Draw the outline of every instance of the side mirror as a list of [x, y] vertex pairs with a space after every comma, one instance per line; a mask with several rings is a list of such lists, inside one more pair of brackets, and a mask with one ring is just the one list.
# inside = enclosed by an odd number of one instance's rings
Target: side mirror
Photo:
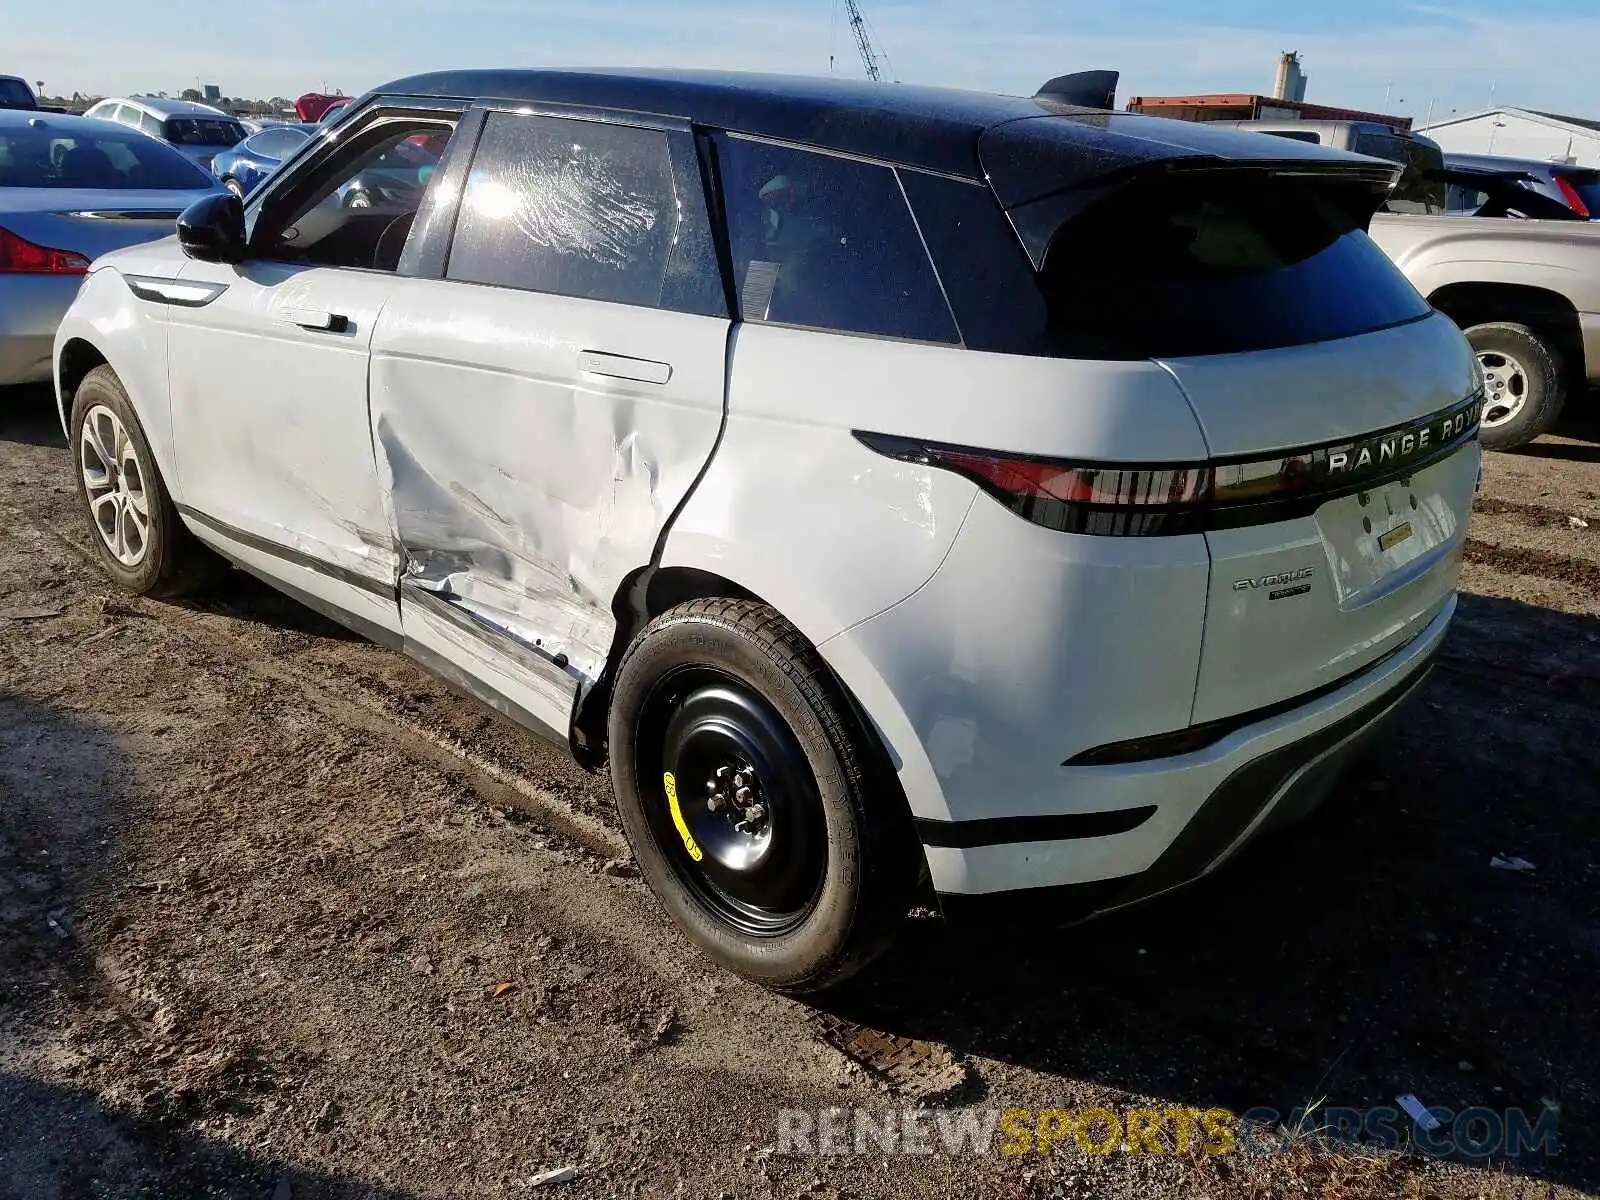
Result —
[[243, 206], [241, 199], [230, 192], [205, 197], [191, 204], [178, 218], [177, 229], [180, 246], [187, 256], [202, 261], [232, 263], [244, 261], [246, 248]]

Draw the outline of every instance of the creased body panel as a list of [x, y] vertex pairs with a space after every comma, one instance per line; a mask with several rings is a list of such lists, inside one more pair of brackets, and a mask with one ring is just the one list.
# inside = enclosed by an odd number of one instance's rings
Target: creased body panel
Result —
[[407, 589], [425, 590], [550, 659], [576, 680], [598, 676], [614, 635], [613, 599], [626, 575], [649, 562], [662, 529], [711, 454], [722, 418], [727, 320], [453, 282], [401, 279], [375, 339], [371, 381], [373, 434]]

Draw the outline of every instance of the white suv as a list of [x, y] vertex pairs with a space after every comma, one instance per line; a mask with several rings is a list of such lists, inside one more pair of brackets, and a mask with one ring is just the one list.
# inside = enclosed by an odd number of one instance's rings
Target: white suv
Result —
[[87, 514], [111, 576], [133, 591], [166, 595], [197, 580], [208, 548], [567, 746], [591, 769], [609, 762], [622, 821], [645, 877], [689, 936], [728, 967], [774, 987], [812, 991], [843, 979], [883, 949], [911, 906], [1026, 892], [1033, 907], [1113, 908], [1209, 872], [1259, 829], [1307, 811], [1372, 732], [1420, 683], [1451, 619], [1465, 523], [1478, 477], [1479, 376], [1461, 333], [1425, 303], [1362, 231], [1395, 179], [1392, 166], [1286, 141], [1027, 98], [738, 75], [511, 71], [420, 75], [377, 90], [243, 204], [223, 195], [191, 207], [175, 239], [99, 259], [57, 337], [58, 393]]

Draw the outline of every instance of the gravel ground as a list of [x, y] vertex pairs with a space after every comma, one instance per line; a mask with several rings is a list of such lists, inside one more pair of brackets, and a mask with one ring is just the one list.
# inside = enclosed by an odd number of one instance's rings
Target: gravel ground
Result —
[[[0, 391], [0, 999], [0, 1197], [724, 1197], [1579, 1196], [1600, 1188], [1600, 1016], [1600, 725], [1600, 428], [1577, 426], [1519, 456], [1491, 456], [1472, 531], [1459, 622], [1410, 720], [1357, 768], [1321, 814], [1175, 899], [1070, 930], [1035, 917], [977, 930], [918, 919], [881, 970], [821, 1011], [766, 993], [711, 968], [674, 932], [627, 863], [606, 784], [438, 685], [399, 656], [360, 641], [242, 576], [189, 604], [161, 604], [114, 595], [91, 562], [49, 396]], [[855, 1105], [885, 1113], [941, 1088], [944, 1108], [1371, 1107], [1412, 1092], [1434, 1105], [1557, 1112], [1560, 1153], [1485, 1161], [1339, 1152], [1309, 1142], [1272, 1156], [1026, 1154], [808, 1157], [775, 1152], [779, 1109]], [[888, 1032], [918, 1068], [885, 1082], [836, 1048], [859, 1046], [867, 1029]], [[1527, 859], [1531, 872], [1491, 869], [1496, 854]], [[570, 1165], [577, 1177], [535, 1187], [541, 1174]]]

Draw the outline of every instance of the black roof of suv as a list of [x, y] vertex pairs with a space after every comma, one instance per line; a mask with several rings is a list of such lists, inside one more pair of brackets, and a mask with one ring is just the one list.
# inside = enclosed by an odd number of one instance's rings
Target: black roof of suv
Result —
[[[705, 71], [528, 69], [447, 71], [404, 77], [374, 90], [377, 95], [541, 103], [674, 116], [701, 124], [991, 183], [1008, 208], [1089, 178], [1155, 161], [1197, 159], [1271, 162], [1342, 159], [1357, 172], [1364, 160], [1300, 143], [1184, 122], [1063, 104], [1049, 95], [1018, 97], [947, 89], [822, 78]], [[1041, 143], [1058, 152], [1040, 154]]]

